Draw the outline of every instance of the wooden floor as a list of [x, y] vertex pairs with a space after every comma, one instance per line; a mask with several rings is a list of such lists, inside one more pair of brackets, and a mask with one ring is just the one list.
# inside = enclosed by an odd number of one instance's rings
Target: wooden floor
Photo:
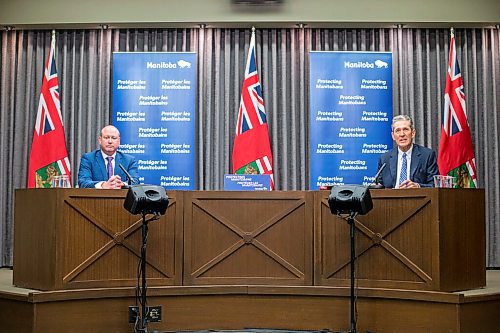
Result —
[[[149, 332], [158, 331], [235, 330], [247, 328], [262, 328], [292, 330], [316, 330], [349, 331], [350, 293], [349, 288], [321, 287], [304, 287], [231, 285], [226, 286], [170, 287], [152, 287], [148, 289], [148, 306], [162, 305], [162, 322], [148, 324]], [[453, 293], [363, 288], [358, 288], [357, 311], [357, 324], [358, 332], [410, 333], [414, 332], [459, 333], [500, 333], [500, 271], [487, 271], [487, 287], [480, 289]], [[12, 269], [0, 269], [0, 332], [133, 332], [133, 327], [128, 322], [128, 307], [135, 304], [135, 288], [115, 288], [44, 292], [12, 286]]]

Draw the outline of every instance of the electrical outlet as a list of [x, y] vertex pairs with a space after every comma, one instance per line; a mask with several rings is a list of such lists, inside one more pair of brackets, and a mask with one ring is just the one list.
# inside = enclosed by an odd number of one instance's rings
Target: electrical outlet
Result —
[[[150, 307], [146, 307], [147, 321], [148, 322], [161, 322], [162, 316], [162, 311], [161, 306], [152, 306]], [[129, 306], [129, 312], [128, 310], [129, 318], [129, 323], [135, 323], [138, 317], [140, 317], [139, 308], [138, 306]]]
[[150, 306], [152, 307], [147, 307], [147, 314], [148, 322], [161, 322], [162, 316], [162, 311], [161, 306]]
[[137, 306], [129, 306], [129, 312], [128, 310], [129, 318], [129, 323], [135, 323], [137, 318], [139, 315], [139, 307]]

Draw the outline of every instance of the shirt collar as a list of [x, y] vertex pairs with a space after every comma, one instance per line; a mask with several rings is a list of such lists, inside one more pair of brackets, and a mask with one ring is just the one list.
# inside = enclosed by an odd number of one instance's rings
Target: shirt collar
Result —
[[[411, 158], [412, 152], [414, 146], [412, 142], [410, 149], [407, 151], [406, 152], [407, 158]], [[398, 158], [402, 158], [403, 153], [406, 153], [402, 151], [401, 151], [399, 147], [398, 148]]]
[[113, 161], [116, 160], [116, 151], [113, 155], [109, 155], [105, 154], [101, 149], [101, 152], [102, 156], [105, 161], [106, 161], [108, 156], [113, 157]]

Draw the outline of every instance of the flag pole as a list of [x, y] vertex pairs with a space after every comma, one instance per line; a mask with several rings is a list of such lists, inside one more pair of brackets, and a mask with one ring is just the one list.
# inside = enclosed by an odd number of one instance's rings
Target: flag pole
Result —
[[444, 107], [438, 156], [438, 165], [440, 174], [455, 177], [456, 181], [455, 187], [466, 188], [477, 188], [477, 172], [475, 162], [475, 155], [472, 143], [472, 134], [467, 119], [463, 79], [460, 70], [456, 48], [456, 42], [454, 34], [454, 28], [450, 27], [450, 47], [446, 77], [446, 81], [444, 99]]
[[234, 144], [233, 143], [232, 165], [234, 174], [260, 174], [269, 175], [269, 189], [274, 190], [272, 154], [270, 143], [268, 125], [262, 90], [258, 74], [255, 47], [255, 26], [252, 26], [247, 57], [245, 63], [245, 70], [238, 113]]
[[54, 28], [51, 33], [51, 50], [54, 54], [54, 59], [55, 57], [55, 38], [56, 32]]
[[[53, 187], [52, 181], [58, 176], [68, 176], [69, 180], [69, 186], [71, 186], [71, 169], [69, 161], [62, 117], [59, 89], [59, 82], [56, 67], [55, 55], [56, 31], [52, 29], [51, 34], [51, 43], [47, 55], [42, 77], [42, 81], [40, 97], [36, 112], [35, 125], [29, 158], [28, 169], [28, 188], [42, 187], [47, 188]], [[60, 185], [55, 180], [54, 187]]]

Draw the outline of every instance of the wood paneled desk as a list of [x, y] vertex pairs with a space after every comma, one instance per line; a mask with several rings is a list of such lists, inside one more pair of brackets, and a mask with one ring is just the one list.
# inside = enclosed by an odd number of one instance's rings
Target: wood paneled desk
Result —
[[[167, 193], [170, 201], [166, 215], [150, 224], [147, 255], [147, 277], [149, 286], [240, 285], [333, 286], [344, 287], [350, 285], [350, 246], [349, 227], [346, 221], [331, 214], [327, 200], [330, 191], [237, 192], [225, 191], [172, 191]], [[446, 291], [466, 290], [485, 286], [485, 213], [484, 189], [436, 189], [392, 190], [370, 190], [374, 208], [366, 215], [356, 217], [357, 241], [357, 287]], [[20, 287], [45, 290], [136, 286], [141, 239], [141, 217], [132, 215], [123, 208], [126, 190], [60, 189], [18, 189], [15, 198], [14, 255], [14, 284]]]
[[[357, 283], [358, 287], [368, 287], [398, 289], [415, 289], [445, 291], [466, 290], [486, 286], [485, 223], [484, 189], [431, 189], [396, 190], [392, 189], [370, 190], [374, 208], [365, 216], [357, 215], [355, 223], [356, 229]], [[331, 214], [328, 204], [328, 192], [316, 192], [315, 254], [316, 252], [315, 285], [340, 286], [348, 286], [350, 282], [350, 243], [349, 226], [347, 221]]]
[[[127, 190], [110, 190], [76, 189], [24, 189], [16, 190], [15, 197], [14, 254], [14, 266], [13, 281], [16, 286], [34, 289], [47, 290], [105, 287], [135, 286], [137, 282], [138, 264], [140, 256], [142, 217], [138, 215], [131, 215], [123, 206]], [[169, 206], [165, 215], [158, 220], [149, 223], [149, 235], [147, 245], [147, 276], [149, 285], [180, 285], [182, 276], [182, 202], [177, 200], [178, 192], [169, 192]]]

